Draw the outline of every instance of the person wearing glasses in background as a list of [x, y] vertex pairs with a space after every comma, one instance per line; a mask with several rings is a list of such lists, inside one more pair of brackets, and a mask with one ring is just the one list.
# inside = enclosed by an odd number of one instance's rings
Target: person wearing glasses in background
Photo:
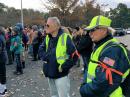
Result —
[[[111, 23], [111, 19], [108, 18], [103, 16], [95, 16], [92, 20], [90, 24], [86, 29], [88, 32], [89, 30], [89, 34], [92, 40], [95, 44], [94, 50], [93, 51], [91, 55], [90, 61], [88, 65], [88, 70], [86, 76], [86, 78], [80, 88], [80, 91], [81, 97], [123, 97], [123, 93], [122, 92], [123, 88], [121, 87], [121, 83], [122, 83], [126, 80], [128, 75], [129, 75], [130, 65], [130, 63], [126, 49], [112, 36], [112, 28], [110, 27]], [[127, 89], [128, 83], [126, 86], [126, 90], [128, 94], [128, 88], [130, 88], [129, 86]], [[126, 97], [130, 97], [130, 96], [126, 96]]]
[[51, 97], [70, 97], [69, 93], [70, 91], [70, 82], [68, 74], [69, 74], [69, 71], [75, 63], [78, 58], [79, 55], [73, 43], [69, 34], [65, 33], [63, 29], [61, 29], [61, 25], [59, 19], [56, 17], [49, 17], [48, 19], [45, 27], [46, 33], [47, 34], [44, 41], [43, 42], [40, 46], [39, 49], [39, 55], [41, 59], [42, 59], [44, 63], [43, 67], [43, 71], [45, 75], [48, 79], [49, 86], [50, 90]]

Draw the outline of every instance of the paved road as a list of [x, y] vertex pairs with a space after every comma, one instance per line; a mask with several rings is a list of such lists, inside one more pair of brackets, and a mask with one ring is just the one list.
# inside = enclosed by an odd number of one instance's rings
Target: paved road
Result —
[[124, 43], [128, 45], [128, 49], [130, 50], [130, 34], [127, 34], [127, 35], [120, 37], [116, 37], [119, 41]]
[[[47, 80], [41, 72], [42, 70], [42, 61], [32, 62], [31, 59], [26, 58], [26, 68], [24, 70], [24, 74], [19, 76], [14, 75], [13, 72], [15, 69], [15, 65], [8, 65], [7, 68], [7, 85], [9, 92], [9, 94], [12, 95], [8, 97], [50, 97], [49, 92], [49, 90]], [[71, 81], [71, 87], [72, 85], [71, 92], [71, 97], [80, 97], [79, 90], [81, 75], [81, 66], [80, 68], [74, 67], [71, 71], [70, 77]]]
[[[49, 90], [47, 80], [44, 76], [44, 75], [41, 74], [42, 63], [41, 61], [33, 62], [30, 60], [32, 59], [26, 58], [26, 68], [24, 70], [24, 74], [19, 76], [13, 75], [13, 73], [12, 73], [15, 69], [15, 65], [11, 65], [7, 66], [7, 85], [10, 95], [10, 97], [50, 97], [49, 92]], [[71, 71], [70, 77], [71, 81], [71, 97], [80, 97], [79, 90], [79, 88], [81, 80], [81, 66], [80, 68], [74, 67]], [[128, 45], [128, 49], [130, 50], [130, 35], [125, 35], [127, 36], [119, 37], [115, 37], [119, 40], [124, 43]]]

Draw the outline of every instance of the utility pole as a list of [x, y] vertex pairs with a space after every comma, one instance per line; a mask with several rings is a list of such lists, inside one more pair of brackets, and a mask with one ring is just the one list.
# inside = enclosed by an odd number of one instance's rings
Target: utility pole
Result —
[[22, 27], [24, 28], [23, 16], [23, 11], [22, 4], [22, 0], [21, 1], [21, 19]]

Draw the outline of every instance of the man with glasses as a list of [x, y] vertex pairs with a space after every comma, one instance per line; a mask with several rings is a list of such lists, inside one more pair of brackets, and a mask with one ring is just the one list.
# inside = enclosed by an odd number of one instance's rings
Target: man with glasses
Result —
[[45, 26], [46, 34], [47, 34], [45, 38], [45, 39], [41, 45], [39, 49], [39, 55], [41, 59], [42, 59], [44, 63], [43, 67], [43, 71], [45, 75], [48, 79], [48, 83], [49, 83], [51, 97], [71, 97], [69, 96], [70, 88], [70, 81], [68, 75], [69, 71], [71, 68], [75, 63], [79, 56], [77, 51], [71, 39], [70, 35], [66, 34], [62, 28], [61, 30], [61, 25], [59, 19], [56, 17], [49, 17]]
[[123, 97], [122, 89], [120, 85], [124, 80], [128, 76], [130, 67], [130, 62], [127, 53], [126, 49], [120, 44], [119, 43], [116, 39], [112, 37], [112, 28], [110, 27], [111, 21], [112, 20], [108, 18], [103, 16], [95, 16], [92, 20], [90, 24], [86, 29], [88, 31], [91, 38], [95, 45], [94, 49], [91, 55], [90, 61], [88, 65], [88, 70], [85, 78], [80, 88], [80, 93], [82, 97]]

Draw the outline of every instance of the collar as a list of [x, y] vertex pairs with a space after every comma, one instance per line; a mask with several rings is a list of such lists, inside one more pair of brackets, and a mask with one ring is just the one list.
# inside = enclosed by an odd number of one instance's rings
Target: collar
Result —
[[[58, 38], [63, 32], [63, 29], [60, 28], [58, 31], [58, 33], [56, 37], [54, 38]], [[51, 34], [48, 34], [49, 38], [53, 38]]]

